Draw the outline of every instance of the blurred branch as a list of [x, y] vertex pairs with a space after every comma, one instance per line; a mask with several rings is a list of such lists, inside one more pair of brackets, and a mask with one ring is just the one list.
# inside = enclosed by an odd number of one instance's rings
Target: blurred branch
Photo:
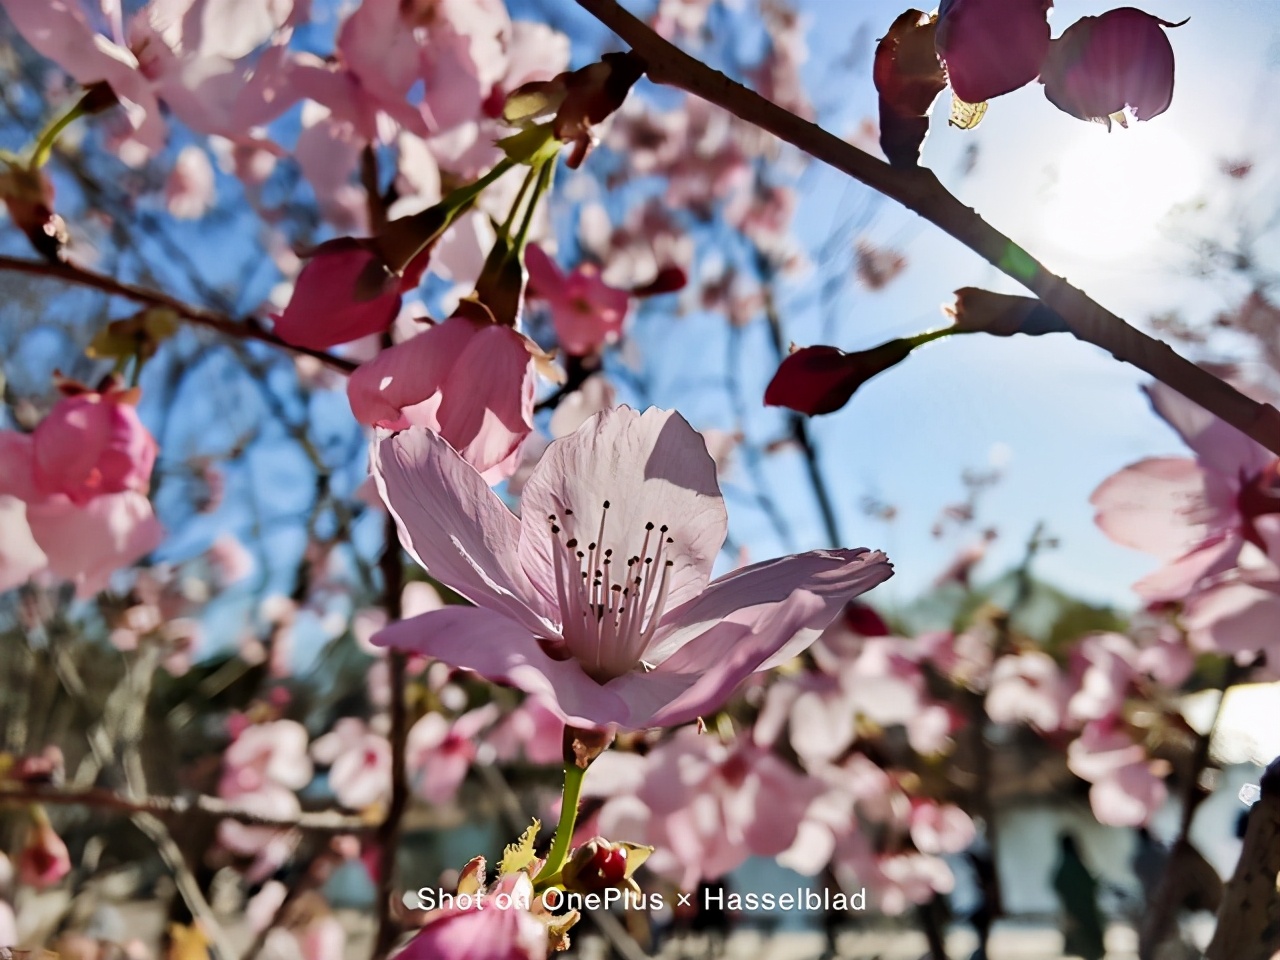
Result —
[[1174, 352], [1168, 345], [1136, 329], [1052, 272], [948, 191], [933, 172], [925, 168], [895, 168], [777, 105], [689, 55], [659, 35], [614, 0], [576, 0], [579, 5], [612, 30], [646, 63], [646, 73], [653, 82], [673, 86], [695, 95], [772, 134], [893, 199], [945, 231], [1032, 292], [1064, 319], [1075, 337], [1109, 351], [1116, 359], [1133, 364], [1234, 426], [1275, 453], [1280, 454], [1280, 410], [1249, 398], [1222, 380]]
[[[377, 926], [371, 960], [385, 960], [402, 931], [394, 903], [397, 851], [402, 830], [402, 822], [409, 805], [409, 786], [407, 772], [408, 705], [406, 700], [407, 658], [402, 651], [390, 650], [386, 654], [389, 677], [390, 699], [389, 708], [390, 720], [388, 736], [391, 750], [391, 793], [386, 813], [373, 838], [380, 864], [378, 880]], [[389, 624], [403, 617], [402, 598], [404, 571], [397, 525], [394, 517], [388, 513], [384, 526], [384, 543], [378, 563], [382, 578], [383, 604]], [[384, 226], [387, 218], [386, 205], [381, 191], [377, 152], [372, 145], [366, 145], [361, 156], [361, 180], [366, 192], [366, 205], [371, 228], [377, 230]], [[382, 343], [384, 350], [392, 345], [389, 332], [383, 334]]]
[[360, 817], [328, 811], [303, 813], [293, 818], [265, 817], [239, 809], [231, 802], [212, 796], [173, 797], [153, 796], [131, 799], [113, 791], [100, 788], [78, 789], [65, 789], [52, 786], [6, 782], [0, 784], [0, 805], [31, 803], [60, 806], [80, 806], [116, 811], [132, 815], [148, 814], [163, 818], [201, 815], [234, 821], [253, 826], [335, 833], [354, 833], [367, 832], [373, 827]]
[[1221, 685], [1219, 698], [1209, 728], [1198, 737], [1183, 786], [1179, 832], [1171, 847], [1165, 870], [1147, 907], [1139, 936], [1139, 960], [1154, 960], [1162, 944], [1175, 932], [1179, 913], [1184, 906], [1187, 892], [1185, 878], [1193, 872], [1181, 866], [1201, 857], [1190, 842], [1191, 829], [1198, 808], [1211, 793], [1201, 782], [1201, 777], [1210, 760], [1210, 749], [1230, 689], [1250, 672], [1251, 667], [1243, 667], [1230, 660]]
[[318, 350], [290, 345], [262, 327], [256, 318], [250, 317], [240, 321], [219, 312], [189, 304], [161, 292], [116, 280], [109, 276], [71, 264], [39, 261], [0, 255], [0, 269], [31, 275], [48, 277], [90, 288], [148, 306], [171, 310], [182, 319], [232, 338], [262, 342], [294, 353], [312, 357], [332, 368], [344, 372], [350, 372], [357, 366], [355, 362]]
[[[401, 931], [393, 905], [395, 889], [396, 855], [401, 833], [403, 817], [409, 806], [409, 786], [407, 777], [406, 746], [409, 725], [406, 698], [406, 654], [390, 649], [387, 654], [390, 692], [390, 741], [392, 756], [392, 791], [386, 814], [374, 838], [379, 854], [381, 869], [379, 878], [377, 909], [378, 926], [371, 960], [383, 960], [389, 953]], [[402, 618], [401, 595], [403, 584], [403, 570], [395, 518], [388, 515], [385, 527], [386, 540], [380, 562], [383, 578], [384, 603], [389, 623]]]
[[[804, 417], [792, 411], [786, 411], [791, 438], [800, 450], [823, 524], [829, 548], [840, 548], [842, 540], [833, 502], [820, 465], [817, 451], [813, 443]], [[788, 345], [785, 341], [781, 318], [775, 294], [775, 272], [765, 264], [763, 256], [758, 254], [758, 268], [763, 280], [761, 288], [764, 310], [770, 337], [770, 341], [777, 363], [781, 364], [788, 354]]]
[[1234, 874], [1227, 886], [1222, 904], [1217, 916], [1217, 928], [1205, 954], [1207, 960], [1268, 960], [1280, 947], [1280, 894], [1277, 890], [1277, 876], [1280, 872], [1280, 758], [1276, 758], [1266, 770], [1261, 780], [1261, 797], [1250, 810], [1243, 848]]

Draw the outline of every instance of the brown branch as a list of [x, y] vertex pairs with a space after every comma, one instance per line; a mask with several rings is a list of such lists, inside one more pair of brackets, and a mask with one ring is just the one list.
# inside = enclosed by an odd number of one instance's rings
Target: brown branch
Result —
[[[1178, 916], [1186, 900], [1188, 878], [1194, 875], [1191, 865], [1204, 858], [1190, 841], [1191, 829], [1198, 809], [1211, 793], [1201, 782], [1201, 778], [1210, 761], [1212, 744], [1230, 689], [1250, 671], [1232, 662], [1227, 665], [1218, 701], [1208, 729], [1197, 738], [1183, 785], [1179, 831], [1171, 847], [1164, 871], [1148, 903], [1139, 933], [1139, 960], [1152, 960], [1166, 940], [1175, 932]], [[1209, 895], [1208, 890], [1196, 890], [1198, 894]]]
[[[805, 418], [798, 413], [787, 411], [788, 429], [801, 454], [823, 525], [829, 548], [840, 548], [842, 539], [833, 501], [822, 472], [817, 450], [812, 441]], [[758, 268], [763, 280], [761, 288], [765, 315], [771, 343], [776, 361], [780, 364], [787, 356], [788, 345], [784, 341], [784, 331], [774, 291], [775, 273], [765, 265], [763, 256], [759, 256]]]
[[1277, 876], [1280, 872], [1280, 758], [1276, 758], [1266, 770], [1261, 780], [1261, 797], [1250, 810], [1243, 848], [1234, 875], [1228, 884], [1217, 917], [1216, 932], [1205, 953], [1208, 960], [1269, 960], [1280, 947], [1280, 895], [1277, 891]]
[[149, 796], [141, 799], [131, 799], [113, 791], [99, 788], [81, 789], [66, 789], [45, 785], [6, 783], [0, 785], [0, 806], [10, 803], [38, 803], [57, 806], [80, 806], [115, 811], [129, 815], [150, 814], [162, 819], [198, 815], [234, 821], [253, 826], [293, 829], [322, 833], [358, 833], [371, 831], [372, 826], [360, 817], [327, 811], [303, 813], [293, 818], [275, 818], [262, 816], [239, 809], [231, 802], [220, 798], [203, 795], [188, 797]]
[[[406, 658], [403, 652], [392, 650], [387, 653], [390, 690], [390, 741], [392, 756], [392, 791], [385, 818], [378, 828], [374, 840], [379, 851], [381, 870], [379, 879], [377, 911], [378, 925], [371, 960], [383, 960], [393, 947], [401, 931], [393, 901], [395, 893], [396, 857], [404, 817], [409, 805], [409, 787], [407, 775], [407, 757], [408, 713], [406, 699]], [[394, 518], [389, 515], [385, 527], [385, 541], [380, 566], [383, 576], [384, 604], [390, 623], [402, 618], [401, 598], [403, 571], [398, 534]]]
[[615, 0], [576, 0], [579, 5], [612, 30], [645, 61], [649, 78], [655, 83], [671, 85], [695, 95], [776, 136], [898, 202], [945, 231], [1032, 292], [1065, 319], [1072, 333], [1155, 377], [1245, 433], [1275, 453], [1280, 454], [1280, 410], [1252, 400], [1212, 374], [1175, 353], [1168, 345], [1141, 332], [1053, 273], [949, 192], [928, 168], [894, 168], [810, 122], [795, 115], [680, 50], [618, 4]]
[[253, 317], [238, 320], [217, 311], [192, 305], [162, 292], [117, 280], [109, 276], [70, 263], [54, 263], [0, 255], [0, 270], [52, 278], [93, 289], [143, 305], [171, 310], [182, 319], [235, 339], [259, 341], [298, 354], [312, 357], [337, 371], [350, 372], [356, 368], [356, 362], [319, 350], [290, 345], [263, 327], [258, 319]]

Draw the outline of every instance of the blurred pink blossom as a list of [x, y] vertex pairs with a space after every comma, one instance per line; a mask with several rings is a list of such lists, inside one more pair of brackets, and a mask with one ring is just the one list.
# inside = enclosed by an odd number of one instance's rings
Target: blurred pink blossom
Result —
[[406, 761], [410, 783], [415, 793], [429, 803], [437, 805], [447, 804], [454, 799], [476, 757], [480, 732], [496, 720], [499, 712], [496, 705], [489, 704], [450, 721], [438, 713], [426, 713], [410, 728], [406, 743]]
[[985, 702], [988, 717], [995, 723], [1027, 723], [1045, 733], [1056, 731], [1061, 726], [1067, 694], [1060, 669], [1051, 656], [1039, 650], [1030, 650], [998, 658], [995, 662]]
[[619, 338], [629, 307], [630, 293], [604, 284], [597, 265], [587, 262], [580, 264], [566, 275], [540, 246], [533, 244], [525, 250], [525, 260], [529, 275], [528, 297], [544, 301], [550, 310], [559, 345], [568, 355], [583, 356], [596, 353]]
[[165, 197], [167, 209], [175, 218], [189, 220], [199, 219], [211, 208], [215, 200], [215, 174], [207, 153], [199, 146], [189, 145], [179, 152], [165, 185]]

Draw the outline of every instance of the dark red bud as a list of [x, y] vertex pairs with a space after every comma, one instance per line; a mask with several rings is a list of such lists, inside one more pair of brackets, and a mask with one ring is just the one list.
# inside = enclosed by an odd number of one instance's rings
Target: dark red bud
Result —
[[832, 346], [812, 346], [796, 350], [782, 362], [765, 392], [765, 404], [786, 407], [811, 416], [830, 413], [844, 406], [859, 387], [876, 375], [904, 360], [916, 346], [911, 340], [897, 339], [865, 351], [846, 353]]

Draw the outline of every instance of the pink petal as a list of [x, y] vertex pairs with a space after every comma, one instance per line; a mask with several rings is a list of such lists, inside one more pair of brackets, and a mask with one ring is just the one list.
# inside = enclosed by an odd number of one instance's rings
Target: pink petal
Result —
[[27, 516], [33, 537], [47, 555], [51, 572], [76, 584], [78, 597], [88, 597], [103, 589], [113, 572], [134, 562], [157, 547], [164, 537], [164, 529], [155, 518], [150, 501], [142, 494], [129, 491], [98, 496], [83, 507], [77, 507], [63, 498], [28, 507]]
[[[609, 681], [605, 688], [616, 693], [628, 703], [629, 712], [624, 725], [633, 729], [655, 726], [669, 726], [687, 722], [717, 709], [743, 680], [811, 625], [830, 620], [823, 597], [800, 589], [780, 603], [765, 605], [763, 614], [757, 614], [749, 624], [725, 620], [707, 629], [649, 672], [633, 672]], [[811, 639], [821, 630], [813, 629]]]
[[1259, 444], [1186, 397], [1164, 384], [1154, 383], [1145, 388], [1153, 408], [1181, 437], [1186, 444], [1201, 460], [1204, 465], [1230, 478], [1255, 475], [1274, 460], [1274, 456]]
[[532, 634], [551, 636], [554, 632], [547, 619], [551, 609], [530, 583], [515, 549], [520, 537], [520, 523], [471, 466], [464, 462], [445, 440], [429, 430], [416, 427], [374, 444], [372, 468], [380, 493], [396, 521], [402, 545], [433, 576], [468, 599], [505, 614]]
[[[813, 551], [746, 566], [714, 581], [706, 590], [680, 607], [669, 609], [648, 652], [651, 662], [663, 662], [716, 623], [726, 620], [761, 627], [773, 614], [772, 607], [803, 591], [817, 600], [812, 621], [804, 625], [804, 632], [771, 654], [764, 667], [777, 665], [797, 654], [825, 629], [848, 601], [890, 578], [893, 569], [883, 553], [859, 549]], [[709, 668], [719, 653], [708, 648], [697, 661]], [[691, 650], [681, 662], [693, 664]]]
[[10, 496], [29, 502], [40, 499], [42, 492], [37, 489], [35, 474], [35, 453], [32, 435], [10, 430], [0, 430], [0, 496]]
[[1207, 521], [1212, 518], [1207, 508], [1206, 491], [1210, 481], [1204, 469], [1191, 458], [1147, 458], [1121, 470], [1104, 481], [1091, 496], [1090, 502], [1096, 509], [1095, 521], [1105, 534], [1119, 544], [1169, 559], [1186, 551], [1208, 533]]
[[525, 265], [528, 272], [528, 295], [535, 297], [555, 297], [565, 283], [565, 275], [551, 257], [538, 244], [530, 244], [525, 251]]
[[574, 660], [556, 661], [543, 652], [529, 628], [492, 610], [454, 605], [390, 625], [373, 637], [375, 645], [410, 651], [441, 659], [455, 667], [471, 670], [492, 681], [506, 683], [545, 698], [567, 722], [589, 725], [601, 725], [624, 722], [629, 708], [613, 690], [588, 677]]
[[1241, 550], [1245, 543], [1237, 531], [1232, 530], [1207, 539], [1185, 554], [1138, 581], [1133, 586], [1134, 591], [1147, 602], [1180, 601], [1187, 597], [1198, 584], [1235, 566]]
[[978, 103], [1010, 92], [1034, 80], [1040, 72], [1041, 62], [1049, 50], [1050, 32], [1047, 16], [1050, 0], [952, 0], [942, 4], [937, 25], [936, 44], [938, 57], [946, 64], [949, 82], [959, 98], [971, 103]]
[[24, 583], [33, 575], [46, 568], [48, 564], [47, 557], [33, 537], [26, 518], [26, 506], [22, 501], [12, 497], [0, 495], [0, 593]]
[[510, 328], [455, 316], [400, 344], [390, 347], [352, 373], [347, 392], [357, 421], [396, 430], [413, 424], [439, 432], [477, 471], [501, 474], [486, 477], [495, 482], [513, 471], [512, 459], [532, 429], [534, 390], [533, 362], [525, 339]]
[[[610, 549], [619, 564], [632, 556], [651, 555], [658, 536], [674, 541], [663, 545], [662, 559], [674, 561], [667, 609], [699, 594], [710, 579], [711, 568], [727, 534], [727, 515], [717, 482], [715, 466], [700, 435], [677, 413], [651, 408], [642, 413], [625, 406], [600, 413], [569, 436], [552, 442], [526, 485], [522, 499], [520, 555], [528, 571], [552, 571], [550, 517], [554, 515], [565, 539], [576, 537], [583, 545], [601, 539], [601, 549]], [[554, 592], [554, 579], [541, 580], [549, 598]]]
[[1280, 592], [1242, 581], [1235, 581], [1216, 586], [1199, 595], [1190, 602], [1185, 613], [1185, 621], [1191, 646], [1198, 651], [1230, 653], [1251, 653], [1260, 649], [1267, 650], [1269, 664], [1280, 654], [1280, 640], [1277, 636], [1276, 626], [1280, 621]]
[[1167, 798], [1167, 788], [1163, 780], [1151, 772], [1149, 765], [1144, 762], [1128, 765], [1095, 783], [1089, 791], [1090, 802], [1095, 818], [1104, 825], [1116, 827], [1134, 827], [1146, 824]]
[[378, 98], [392, 101], [403, 100], [418, 77], [420, 48], [411, 30], [402, 17], [400, 0], [364, 0], [342, 24], [337, 39], [338, 52], [347, 68], [359, 78], [360, 84]]

